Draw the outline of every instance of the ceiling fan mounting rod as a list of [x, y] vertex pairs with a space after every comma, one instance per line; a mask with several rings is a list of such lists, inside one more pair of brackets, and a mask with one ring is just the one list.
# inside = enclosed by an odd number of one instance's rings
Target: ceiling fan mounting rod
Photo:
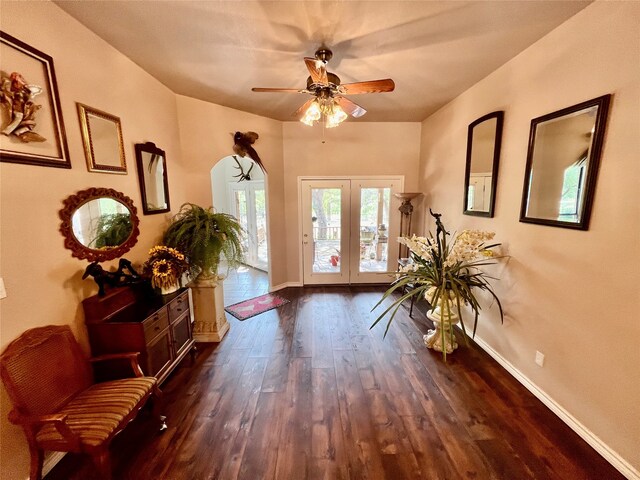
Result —
[[315, 53], [315, 58], [325, 63], [325, 64], [330, 61], [333, 55], [332, 51], [330, 49], [326, 48], [319, 48]]

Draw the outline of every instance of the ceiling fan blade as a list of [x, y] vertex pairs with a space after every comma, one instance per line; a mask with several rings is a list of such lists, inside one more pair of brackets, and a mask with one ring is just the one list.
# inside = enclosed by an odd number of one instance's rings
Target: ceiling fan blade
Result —
[[309, 92], [305, 89], [301, 89], [283, 88], [270, 88], [254, 87], [251, 91], [258, 92], [266, 92], [289, 93], [307, 93]]
[[351, 115], [356, 118], [363, 116], [367, 111], [363, 108], [352, 101], [344, 97], [337, 96], [335, 99], [343, 110], [347, 113]]
[[310, 99], [306, 102], [298, 109], [291, 115], [299, 120], [303, 115], [305, 113], [307, 109], [315, 99], [316, 98], [311, 98], [313, 99]]
[[338, 89], [341, 94], [351, 95], [354, 94], [377, 93], [390, 92], [394, 90], [395, 84], [392, 79], [383, 79], [381, 80], [377, 80], [344, 84], [340, 85]]
[[327, 84], [328, 82], [325, 63], [314, 58], [305, 57], [304, 60], [307, 67], [310, 73], [313, 83]]

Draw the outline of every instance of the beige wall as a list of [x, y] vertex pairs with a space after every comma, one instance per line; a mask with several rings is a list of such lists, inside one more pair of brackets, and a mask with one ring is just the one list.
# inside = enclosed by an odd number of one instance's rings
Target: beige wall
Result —
[[277, 260], [285, 257], [285, 247], [284, 236], [285, 228], [284, 215], [282, 122], [194, 99], [177, 95], [178, 117], [183, 158], [189, 166], [183, 179], [189, 190], [189, 201], [205, 206], [211, 206], [213, 201], [210, 172], [214, 165], [226, 156], [233, 154], [233, 139], [232, 134], [236, 131], [256, 131], [260, 136], [254, 146], [267, 170], [267, 196], [269, 223], [269, 244], [271, 260], [270, 271], [272, 285], [276, 286], [286, 282], [286, 274], [285, 265]]
[[298, 176], [322, 176], [401, 175], [405, 176], [404, 191], [414, 191], [418, 186], [416, 171], [419, 160], [420, 130], [421, 124], [417, 122], [397, 123], [370, 123], [347, 121], [336, 128], [325, 130], [324, 135], [320, 127], [311, 128], [299, 122], [285, 122], [283, 127], [284, 147], [284, 193], [285, 199], [287, 276], [290, 282], [301, 282], [300, 273], [300, 249], [298, 207]]
[[[483, 311], [477, 335], [636, 469], [640, 469], [640, 375], [640, 297], [640, 205], [637, 194], [640, 177], [640, 36], [640, 4], [633, 2], [595, 2], [423, 122], [420, 173], [421, 188], [427, 195], [424, 203], [442, 214], [447, 226], [454, 230], [471, 227], [495, 231], [511, 258], [508, 264], [496, 270], [502, 279], [494, 284], [504, 304], [507, 319], [502, 327], [495, 308]], [[518, 223], [530, 119], [608, 93], [613, 95], [590, 230], [580, 231]], [[494, 110], [506, 110], [498, 183], [496, 213], [493, 219], [462, 216], [462, 206], [467, 124]], [[543, 369], [533, 363], [536, 349], [547, 355]]]
[[[8, 297], [0, 301], [0, 349], [26, 329], [47, 324], [69, 324], [86, 346], [86, 339], [80, 302], [97, 291], [94, 282], [80, 279], [88, 261], [75, 259], [63, 246], [63, 239], [58, 231], [59, 223], [58, 212], [65, 197], [87, 187], [109, 187], [121, 191], [134, 200], [141, 221], [139, 243], [125, 256], [135, 262], [143, 262], [148, 249], [160, 237], [166, 215], [143, 216], [135, 160], [134, 143], [152, 141], [165, 150], [167, 155], [170, 195], [174, 205], [184, 202], [186, 189], [180, 179], [182, 169], [175, 97], [173, 93], [50, 2], [2, 2], [1, 29], [53, 57], [72, 166], [71, 170], [4, 163], [0, 163], [0, 275], [4, 278]], [[89, 173], [86, 166], [75, 102], [80, 102], [121, 117], [128, 175]], [[0, 478], [5, 479], [21, 479], [28, 477], [28, 452], [22, 431], [6, 421], [10, 406], [5, 390], [0, 386], [1, 409], [0, 414], [1, 445], [0, 452]]]

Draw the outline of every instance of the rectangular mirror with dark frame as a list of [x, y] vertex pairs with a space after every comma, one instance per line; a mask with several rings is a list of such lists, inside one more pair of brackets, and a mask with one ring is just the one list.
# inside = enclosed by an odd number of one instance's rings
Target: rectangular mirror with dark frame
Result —
[[610, 101], [610, 95], [606, 95], [533, 119], [531, 124], [520, 217], [521, 222], [584, 230], [588, 228], [605, 129], [605, 125]]
[[504, 111], [496, 111], [483, 116], [470, 124], [468, 130], [464, 200], [463, 213], [467, 215], [493, 217], [494, 211], [498, 170], [504, 114]]
[[140, 144], [136, 144], [135, 147], [137, 167], [142, 199], [143, 211], [145, 215], [157, 214], [170, 211], [170, 206], [167, 171], [165, 152], [157, 147], [151, 142]]

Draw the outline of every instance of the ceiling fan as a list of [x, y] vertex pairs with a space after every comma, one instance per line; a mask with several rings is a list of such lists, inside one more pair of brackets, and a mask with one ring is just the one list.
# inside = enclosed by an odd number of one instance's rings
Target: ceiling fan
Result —
[[392, 79], [387, 79], [341, 84], [339, 76], [327, 71], [327, 65], [333, 54], [329, 48], [321, 48], [315, 52], [315, 58], [305, 57], [304, 60], [310, 74], [307, 80], [307, 87], [303, 89], [279, 88], [252, 88], [253, 92], [305, 93], [314, 96], [292, 114], [302, 122], [311, 126], [324, 115], [327, 128], [335, 127], [347, 118], [348, 114], [356, 118], [364, 115], [367, 110], [345, 97], [347, 95], [390, 92], [394, 90], [395, 84]]

